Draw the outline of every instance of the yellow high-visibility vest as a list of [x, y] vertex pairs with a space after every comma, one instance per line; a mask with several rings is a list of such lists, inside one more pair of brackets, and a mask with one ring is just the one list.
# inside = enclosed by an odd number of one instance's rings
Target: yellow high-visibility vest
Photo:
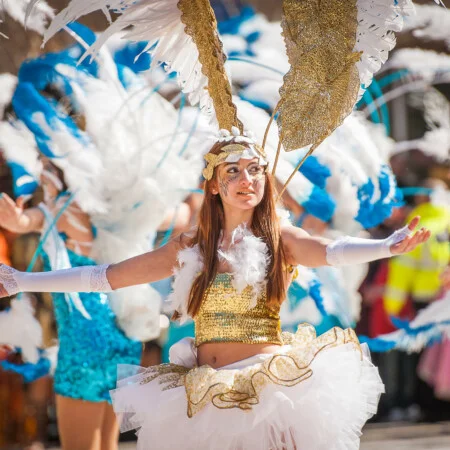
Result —
[[449, 242], [450, 224], [450, 207], [438, 206], [429, 203], [420, 205], [412, 211], [408, 221], [418, 215], [422, 217], [420, 225], [429, 228], [432, 234], [431, 238], [426, 243], [419, 246], [412, 252], [391, 258], [388, 264], [388, 276], [383, 300], [385, 309], [389, 315], [396, 315], [400, 312], [408, 298], [412, 297], [415, 301], [427, 302], [436, 297], [441, 287], [440, 275], [450, 261], [450, 246]]

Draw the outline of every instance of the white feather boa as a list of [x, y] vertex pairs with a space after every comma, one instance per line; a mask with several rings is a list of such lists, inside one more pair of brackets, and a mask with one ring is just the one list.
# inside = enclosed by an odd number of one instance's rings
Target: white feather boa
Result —
[[[266, 285], [267, 268], [270, 259], [267, 245], [261, 239], [256, 237], [245, 225], [241, 225], [233, 232], [231, 245], [228, 250], [219, 250], [217, 255], [227, 261], [232, 271], [232, 279], [233, 287], [240, 293], [248, 286], [252, 286], [252, 300], [251, 308], [255, 307], [257, 299]], [[180, 250], [178, 260], [180, 267], [174, 270], [174, 281], [172, 286], [173, 290], [168, 299], [171, 309], [177, 311], [180, 315], [180, 322], [183, 323], [189, 318], [188, 309], [189, 296], [193, 282], [204, 267], [198, 245]]]

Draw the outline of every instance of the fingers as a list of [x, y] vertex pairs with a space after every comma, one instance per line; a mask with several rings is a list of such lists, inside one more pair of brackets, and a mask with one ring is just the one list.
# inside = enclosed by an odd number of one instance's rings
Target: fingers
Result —
[[408, 225], [408, 229], [411, 231], [414, 231], [418, 225], [420, 221], [420, 216], [415, 216]]
[[4, 207], [15, 207], [15, 202], [5, 193], [1, 193], [0, 196], [0, 205], [2, 205]]
[[[415, 249], [419, 245], [425, 242], [430, 238], [431, 234], [429, 230], [425, 228], [421, 228], [421, 229], [417, 231], [413, 234], [404, 238], [402, 241], [396, 244], [391, 247], [391, 252], [394, 254], [400, 254], [407, 253]], [[414, 218], [409, 225], [413, 225], [418, 223], [418, 218]]]
[[18, 198], [16, 204], [20, 209], [24, 209], [24, 205], [33, 197], [30, 195], [23, 195]]
[[[425, 242], [430, 238], [431, 234], [430, 230], [425, 228], [421, 228], [421, 229], [417, 231], [412, 235], [407, 237], [400, 242], [391, 247], [391, 252], [394, 254], [400, 254], [407, 253], [415, 249], [419, 245]], [[411, 223], [416, 219], [415, 217]]]

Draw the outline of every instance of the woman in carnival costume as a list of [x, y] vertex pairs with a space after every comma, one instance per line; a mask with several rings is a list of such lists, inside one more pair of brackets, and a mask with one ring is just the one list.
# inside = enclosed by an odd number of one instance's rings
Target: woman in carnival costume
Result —
[[[117, 449], [119, 427], [112, 408], [109, 392], [116, 384], [117, 363], [139, 364], [141, 357], [141, 343], [127, 337], [117, 324], [115, 315], [110, 306], [106, 295], [101, 293], [53, 293], [53, 301], [58, 333], [58, 354], [54, 380], [59, 433], [62, 445], [66, 449]], [[75, 267], [96, 264], [89, 256], [94, 238], [93, 229], [88, 215], [73, 201], [65, 183], [63, 173], [47, 158], [42, 158], [41, 184], [45, 201], [37, 207], [24, 209], [22, 196], [16, 203], [6, 194], [0, 194], [1, 225], [18, 234], [38, 232], [44, 236], [49, 233], [43, 248], [44, 266], [49, 270], [58, 267]], [[15, 307], [26, 300], [20, 299]]]
[[20, 291], [107, 291], [166, 278], [178, 264], [172, 297], [179, 318], [193, 317], [196, 324], [196, 341], [185, 340], [171, 348], [171, 364], [151, 367], [120, 381], [112, 396], [116, 412], [125, 414], [124, 428], [140, 427], [139, 448], [172, 448], [176, 445], [185, 448], [300, 448], [358, 448], [361, 426], [375, 411], [383, 386], [376, 370], [362, 350], [353, 331], [335, 328], [316, 339], [312, 326], [301, 326], [296, 334], [280, 334], [279, 307], [298, 264], [309, 266], [354, 264], [409, 251], [429, 237], [426, 229], [408, 236], [418, 223], [416, 218], [408, 227], [381, 241], [348, 238], [335, 242], [310, 237], [300, 229], [281, 223], [276, 214], [272, 177], [267, 172], [267, 161], [258, 145], [245, 136], [231, 135], [218, 142], [207, 155], [205, 195], [198, 228], [193, 235], [182, 235], [160, 249], [114, 265], [90, 266], [39, 274], [22, 273], [6, 266], [0, 267], [2, 295], [12, 295]]
[[[122, 416], [122, 429], [139, 428], [138, 448], [233, 449], [357, 449], [363, 423], [375, 413], [383, 386], [377, 371], [363, 351], [353, 331], [335, 328], [317, 338], [311, 326], [300, 326], [295, 334], [280, 332], [279, 309], [298, 264], [309, 266], [358, 264], [407, 252], [428, 239], [429, 231], [422, 229], [412, 234], [419, 222], [418, 218], [383, 241], [347, 237], [335, 241], [312, 237], [302, 230], [280, 221], [276, 211], [276, 195], [266, 153], [244, 129], [238, 118], [224, 66], [225, 61], [209, 1], [199, 0], [130, 2], [107, 2], [111, 8], [120, 7], [121, 17], [106, 31], [106, 36], [134, 24], [129, 37], [147, 40], [156, 62], [164, 62], [178, 73], [184, 91], [210, 115], [221, 130], [216, 143], [205, 156], [205, 195], [196, 229], [173, 240], [159, 249], [112, 265], [90, 266], [46, 273], [23, 273], [6, 266], [0, 266], [1, 295], [11, 295], [20, 291], [103, 292], [156, 281], [176, 274], [171, 297], [176, 319], [193, 318], [196, 324], [196, 340], [184, 340], [171, 348], [171, 364], [147, 368], [119, 367], [119, 384], [112, 394], [115, 411]], [[387, 48], [392, 48], [391, 31], [401, 28], [401, 15], [411, 3], [383, 1], [379, 11], [395, 15], [386, 19], [385, 32], [379, 26], [372, 36], [371, 24], [361, 19], [364, 3], [331, 1], [324, 3], [284, 1], [284, 30], [291, 67], [281, 91], [281, 100], [277, 108], [281, 144], [286, 151], [312, 144], [311, 151], [333, 131], [353, 108], [362, 84], [368, 85], [376, 61], [384, 62]], [[79, 14], [101, 6], [73, 0], [62, 16], [57, 16], [48, 35]]]

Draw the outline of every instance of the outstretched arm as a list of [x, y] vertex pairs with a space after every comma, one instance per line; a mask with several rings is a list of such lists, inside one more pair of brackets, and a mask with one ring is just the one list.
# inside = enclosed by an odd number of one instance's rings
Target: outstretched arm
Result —
[[311, 236], [302, 229], [291, 226], [283, 228], [282, 235], [284, 246], [289, 264], [316, 267], [327, 265], [338, 266], [365, 263], [399, 254], [410, 252], [420, 244], [429, 239], [430, 231], [423, 228], [414, 232], [419, 223], [420, 217], [415, 217], [407, 226], [397, 231], [387, 238], [382, 240], [355, 238], [348, 236], [334, 241], [324, 238]]
[[114, 290], [135, 285], [150, 283], [169, 277], [173, 274], [173, 270], [177, 263], [177, 255], [180, 248], [180, 244], [178, 239], [171, 241], [164, 246], [158, 249], [126, 260], [117, 264], [110, 265], [107, 270], [107, 276], [110, 286]]
[[87, 266], [50, 272], [32, 273], [20, 272], [8, 266], [0, 265], [0, 297], [15, 295], [19, 292], [107, 292], [125, 287], [153, 282], [170, 276], [177, 260], [177, 254], [180, 247], [179, 239], [170, 242], [165, 246], [155, 250], [113, 265]]

